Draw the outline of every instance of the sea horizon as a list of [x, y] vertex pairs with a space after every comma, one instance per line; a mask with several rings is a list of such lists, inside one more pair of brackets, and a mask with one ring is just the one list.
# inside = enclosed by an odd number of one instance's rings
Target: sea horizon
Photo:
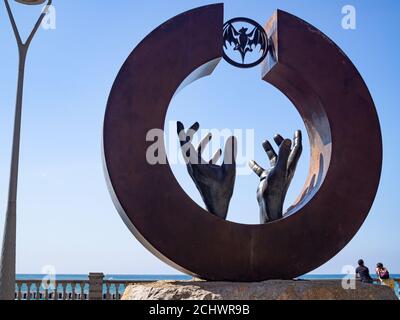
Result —
[[[180, 274], [104, 274], [104, 280], [127, 280], [148, 281], [173, 280], [181, 281], [190, 280], [194, 278], [188, 275]], [[315, 280], [326, 280], [330, 279], [334, 280], [341, 279], [349, 275], [345, 274], [305, 274], [307, 275], [300, 276], [294, 279]], [[88, 274], [59, 274], [55, 275], [55, 280], [88, 280]], [[21, 273], [16, 275], [16, 280], [40, 280], [49, 275], [46, 274], [25, 274]], [[400, 279], [400, 274], [391, 274], [392, 278]], [[377, 278], [376, 274], [371, 273], [371, 277]]]

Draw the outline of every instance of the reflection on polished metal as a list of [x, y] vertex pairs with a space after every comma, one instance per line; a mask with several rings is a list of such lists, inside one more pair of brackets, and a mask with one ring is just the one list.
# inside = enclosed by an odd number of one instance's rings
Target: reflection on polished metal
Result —
[[249, 163], [250, 167], [260, 178], [260, 183], [257, 192], [257, 198], [260, 208], [260, 223], [266, 223], [278, 220], [283, 217], [283, 205], [287, 192], [296, 170], [297, 164], [300, 158], [302, 151], [302, 135], [301, 131], [296, 131], [294, 138], [292, 148], [292, 143], [289, 139], [285, 139], [279, 134], [273, 138], [279, 149], [278, 155], [268, 140], [263, 143], [263, 147], [269, 158], [271, 168], [267, 170], [258, 165], [254, 160]]
[[[251, 68], [261, 63], [265, 58], [268, 53], [269, 47], [268, 37], [263, 27], [253, 20], [246, 18], [235, 18], [226, 22], [223, 27], [223, 41], [225, 49], [223, 55], [224, 59], [229, 63], [240, 68]], [[253, 52], [258, 46], [261, 54], [258, 60], [251, 63], [245, 63], [245, 58], [248, 52]], [[238, 62], [231, 58], [227, 52], [228, 46], [226, 45], [233, 46], [233, 51], [238, 51], [241, 56], [241, 63]], [[248, 33], [248, 29], [242, 26], [238, 31], [234, 25], [236, 23], [245, 23], [253, 26], [252, 30]]]
[[182, 123], [178, 121], [177, 130], [182, 150], [182, 152], [189, 174], [194, 182], [209, 212], [223, 219], [226, 219], [230, 201], [232, 197], [233, 193], [236, 175], [237, 141], [235, 137], [228, 138], [225, 149], [223, 163], [221, 166], [216, 164], [222, 155], [222, 151], [220, 148], [211, 160], [207, 161], [202, 158], [202, 153], [212, 138], [211, 133], [206, 136], [200, 143], [196, 150], [191, 142], [195, 133], [199, 130], [199, 123], [196, 122], [186, 133]]
[[311, 156], [309, 173], [302, 195], [284, 218], [267, 224], [249, 225], [234, 223], [209, 214], [195, 203], [181, 188], [168, 165], [150, 165], [146, 159], [146, 151], [153, 143], [145, 140], [147, 133], [154, 128], [163, 129], [166, 115], [171, 100], [179, 88], [204, 76], [211, 74], [223, 55], [223, 4], [216, 4], [195, 9], [177, 16], [153, 31], [132, 52], [118, 74], [109, 97], [105, 118], [103, 139], [105, 171], [112, 198], [121, 216], [134, 235], [155, 255], [172, 266], [191, 275], [210, 280], [245, 281], [259, 281], [269, 279], [290, 279], [314, 270], [337, 254], [354, 236], [366, 218], [375, 197], [380, 178], [382, 159], [382, 145], [380, 127], [375, 107], [368, 89], [354, 65], [334, 43], [318, 29], [291, 14], [278, 10], [265, 27], [266, 31], [273, 42], [274, 56], [268, 54], [263, 65], [262, 79], [276, 87], [291, 100], [304, 120], [310, 142]]
[[[9, 188], [8, 201], [4, 229], [1, 257], [0, 272], [0, 300], [13, 300], [15, 292], [16, 240], [16, 209], [17, 193], [18, 173], [19, 159], [20, 137], [22, 109], [23, 90], [25, 67], [26, 58], [29, 47], [32, 40], [43, 20], [53, 0], [48, 0], [46, 8], [41, 14], [32, 31], [24, 44], [21, 39], [14, 17], [9, 4], [8, 0], [4, 0], [10, 20], [17, 42], [19, 53], [19, 62], [18, 83], [15, 114], [12, 153]], [[29, 5], [35, 5], [44, 3], [44, 0], [16, 0], [16, 2]]]

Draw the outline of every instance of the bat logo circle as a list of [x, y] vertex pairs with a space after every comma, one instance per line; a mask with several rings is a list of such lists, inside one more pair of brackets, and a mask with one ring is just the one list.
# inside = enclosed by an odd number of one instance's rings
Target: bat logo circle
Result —
[[[256, 66], [262, 62], [268, 54], [269, 48], [269, 44], [268, 37], [263, 27], [255, 21], [248, 18], [238, 17], [239, 18], [234, 18], [226, 22], [223, 27], [223, 45], [224, 49], [223, 58], [230, 64], [236, 67], [243, 68], [251, 68]], [[253, 57], [257, 55], [256, 50], [258, 47], [259, 49], [258, 53], [262, 56], [252, 62], [247, 63], [246, 58], [249, 54]], [[236, 59], [240, 57], [240, 62], [236, 61]]]

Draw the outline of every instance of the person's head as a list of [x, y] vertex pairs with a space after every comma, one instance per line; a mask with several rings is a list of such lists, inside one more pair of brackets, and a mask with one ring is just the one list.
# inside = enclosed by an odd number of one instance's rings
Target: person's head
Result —
[[364, 262], [361, 258], [359, 261], [358, 259], [358, 265], [360, 266], [364, 266]]
[[384, 267], [382, 263], [377, 263], [377, 268], [383, 269], [382, 268]]

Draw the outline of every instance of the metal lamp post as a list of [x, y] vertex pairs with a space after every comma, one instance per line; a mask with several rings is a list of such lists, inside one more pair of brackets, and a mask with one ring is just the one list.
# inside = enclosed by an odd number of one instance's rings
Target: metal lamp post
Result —
[[[24, 75], [26, 58], [29, 47], [32, 40], [47, 13], [48, 9], [53, 0], [48, 0], [46, 8], [42, 13], [25, 43], [21, 39], [14, 17], [9, 4], [8, 0], [4, 0], [5, 4], [17, 42], [19, 54], [19, 61], [18, 82], [14, 126], [11, 165], [9, 186], [8, 203], [5, 221], [2, 250], [1, 254], [0, 277], [0, 300], [15, 300], [16, 262], [16, 208], [17, 192], [18, 174], [19, 160], [20, 138], [21, 122], [23, 93]], [[47, 0], [14, 0], [19, 3], [29, 5], [37, 5], [42, 4]]]

